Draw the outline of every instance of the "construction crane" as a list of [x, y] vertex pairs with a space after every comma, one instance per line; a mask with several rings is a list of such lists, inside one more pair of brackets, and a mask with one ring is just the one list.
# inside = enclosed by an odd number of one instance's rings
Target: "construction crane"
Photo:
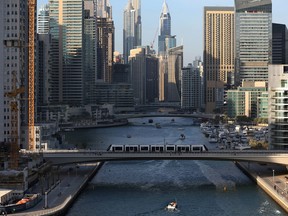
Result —
[[34, 90], [35, 56], [35, 16], [36, 0], [27, 0], [28, 10], [28, 45], [23, 45], [20, 40], [16, 41], [12, 40], [11, 42], [7, 41], [3, 43], [9, 47], [16, 47], [21, 49], [28, 46], [28, 76], [27, 78], [28, 82], [28, 86], [26, 90], [24, 86], [17, 87], [17, 72], [12, 70], [11, 88], [11, 92], [5, 92], [4, 96], [10, 99], [10, 104], [11, 120], [10, 125], [11, 129], [10, 134], [11, 135], [10, 140], [10, 167], [14, 169], [18, 167], [19, 155], [19, 147], [18, 143], [19, 137], [18, 130], [19, 132], [18, 115], [19, 115], [18, 102], [19, 98], [18, 95], [25, 93], [27, 90], [28, 102], [27, 114], [28, 124], [27, 122], [28, 130], [28, 150], [35, 150], [34, 127]]
[[157, 35], [159, 30], [159, 27], [157, 27], [153, 40], [150, 45], [150, 48], [153, 49], [154, 47], [154, 45], [156, 38]]
[[12, 74], [12, 90], [9, 92], [4, 93], [4, 96], [9, 98], [11, 99], [10, 104], [10, 109], [11, 115], [10, 120], [11, 118], [10, 127], [11, 127], [10, 134], [11, 135], [10, 142], [10, 159], [9, 164], [11, 169], [16, 169], [18, 168], [19, 154], [19, 148], [18, 141], [19, 137], [18, 132], [18, 100], [17, 96], [25, 92], [25, 88], [22, 86], [18, 88], [17, 87], [17, 75], [15, 71], [13, 71]]
[[29, 19], [28, 48], [28, 101], [28, 137], [29, 147], [28, 145], [29, 150], [35, 150], [34, 128], [34, 108], [35, 110], [34, 103], [34, 85], [35, 59], [35, 55], [34, 57], [35, 49], [35, 16], [36, 0], [27, 0], [28, 2]]

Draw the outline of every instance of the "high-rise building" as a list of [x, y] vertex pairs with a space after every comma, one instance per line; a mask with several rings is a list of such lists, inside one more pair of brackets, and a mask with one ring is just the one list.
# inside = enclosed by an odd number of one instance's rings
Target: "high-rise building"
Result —
[[272, 38], [272, 64], [284, 64], [288, 63], [288, 58], [287, 60], [288, 54], [287, 48], [288, 46], [287, 42], [288, 38], [288, 31], [286, 25], [273, 23], [272, 26], [272, 33], [273, 31]]
[[84, 50], [83, 54], [84, 58], [83, 60], [85, 67], [82, 69], [84, 69], [83, 74], [83, 80], [84, 84], [83, 88], [84, 98], [84, 104], [88, 104], [91, 103], [92, 98], [98, 70], [97, 69], [98, 64], [97, 63], [98, 58], [97, 57], [97, 50], [98, 46], [97, 39], [97, 28], [95, 7], [97, 7], [95, 4], [96, 2], [92, 0], [85, 0], [84, 3], [84, 45], [83, 50]]
[[[13, 131], [17, 133], [19, 136], [16, 141], [18, 145], [25, 144], [22, 139], [22, 133], [19, 132], [26, 128], [19, 129], [20, 127], [27, 124], [28, 112], [27, 101], [17, 99], [24, 98], [28, 95], [27, 87], [28, 81], [28, 60], [27, 51], [28, 47], [26, 46], [28, 39], [28, 28], [27, 24], [28, 20], [28, 14], [27, 1], [23, 0], [15, 0], [11, 1], [0, 1], [0, 57], [0, 78], [1, 76], [0, 93], [0, 142], [10, 142], [13, 138]], [[25, 86], [25, 93], [20, 91], [17, 93], [15, 98], [9, 96], [7, 93], [19, 90], [21, 86]], [[14, 106], [14, 111], [10, 106], [14, 104], [17, 109], [15, 114], [15, 108]]]
[[146, 50], [143, 46], [138, 48], [134, 49], [131, 50], [131, 54], [129, 57], [129, 62], [131, 70], [131, 78], [132, 88], [134, 91], [134, 99], [136, 104], [145, 104], [146, 102]]
[[97, 8], [97, 16], [99, 17], [103, 17], [104, 19], [104, 17], [108, 18], [108, 17], [112, 19], [112, 8], [110, 4], [109, 0], [96, 0]]
[[142, 26], [141, 9], [141, 0], [132, 0], [132, 5], [135, 11], [135, 47], [143, 45], [142, 44]]
[[206, 90], [205, 96], [206, 112], [211, 113], [217, 110], [222, 110], [224, 102], [224, 89], [226, 85], [230, 86], [234, 84], [234, 63], [235, 59], [234, 50], [234, 40], [235, 36], [234, 31], [234, 7], [205, 7], [204, 12], [204, 75]]
[[158, 60], [155, 56], [150, 54], [150, 49], [147, 45], [146, 47], [140, 47], [131, 50], [131, 54], [129, 57], [129, 61], [131, 73], [131, 79], [132, 87], [134, 91], [134, 97], [136, 104], [144, 104], [154, 102], [158, 100], [158, 95], [159, 91], [158, 86]]
[[[38, 113], [41, 113], [41, 107], [49, 104], [49, 88], [50, 88], [48, 80], [50, 80], [49, 59], [50, 34], [49, 33], [49, 10], [48, 5], [44, 5], [39, 11], [38, 15], [37, 24], [37, 32], [38, 30], [37, 39], [38, 37], [37, 43], [38, 41], [37, 51], [38, 55], [37, 56], [37, 69], [36, 76], [35, 76], [37, 81], [36, 90], [37, 94], [36, 95], [36, 105]], [[37, 116], [37, 120], [41, 120], [38, 118]]]
[[123, 39], [123, 51], [124, 63], [128, 64], [128, 58], [130, 54], [130, 50], [136, 48], [137, 46], [141, 46], [142, 40], [142, 33], [141, 12], [141, 0], [129, 0], [127, 5], [125, 9], [124, 10], [124, 18]]
[[272, 4], [271, 0], [259, 0], [255, 1], [239, 0], [235, 0], [235, 7], [236, 15], [235, 13], [236, 45], [236, 65], [237, 85], [240, 85], [243, 80], [254, 81], [268, 81], [268, 64], [272, 62]]
[[[166, 38], [172, 37], [171, 36], [171, 18], [168, 6], [166, 2], [166, 0], [164, 0], [160, 17], [160, 24], [159, 28], [160, 28], [158, 39], [158, 54], [165, 53], [167, 49], [166, 49], [167, 47], [171, 48], [173, 47], [167, 46], [166, 42], [167, 44]], [[176, 45], [176, 41], [174, 46], [175, 47]]]
[[83, 27], [84, 15], [83, 0], [66, 1], [54, 0], [49, 0], [50, 31], [51, 37], [51, 47], [50, 51], [51, 67], [51, 102], [56, 104], [83, 105], [83, 75], [84, 71], [83, 56], [84, 39], [83, 34], [84, 30]]
[[158, 102], [159, 100], [159, 68], [158, 59], [155, 55], [151, 55], [150, 54], [146, 55], [146, 101], [149, 103]]
[[280, 64], [276, 65], [269, 65], [269, 79], [268, 84], [269, 82], [268, 89], [268, 109], [269, 119], [268, 117], [270, 135], [269, 140], [269, 145], [271, 149], [288, 149], [288, 117], [287, 119], [288, 113], [288, 65], [286, 64], [283, 65]]
[[201, 108], [201, 94], [202, 96], [201, 87], [201, 81], [200, 70], [198, 70], [198, 68], [193, 67], [191, 63], [188, 66], [182, 69], [181, 82], [181, 108], [187, 110], [193, 111], [198, 110]]
[[37, 18], [37, 33], [40, 34], [48, 34], [49, 32], [49, 8], [47, 3], [46, 5], [44, 5], [41, 9], [40, 7], [39, 12]]
[[168, 66], [168, 70], [167, 83], [165, 83], [165, 91], [166, 89], [165, 96], [165, 101], [168, 102], [180, 102], [181, 88], [181, 71], [183, 67], [183, 46], [180, 46], [169, 49], [167, 52], [168, 56], [167, 62]]
[[114, 40], [114, 30], [115, 32], [114, 24], [113, 20], [109, 18], [105, 18], [97, 17], [97, 29], [98, 37], [97, 64], [97, 80], [101, 80], [111, 84], [112, 80], [113, 66]]

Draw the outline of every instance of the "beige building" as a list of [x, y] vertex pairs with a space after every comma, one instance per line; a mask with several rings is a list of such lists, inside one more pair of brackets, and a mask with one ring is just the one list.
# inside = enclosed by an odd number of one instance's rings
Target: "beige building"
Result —
[[224, 89], [234, 84], [234, 67], [235, 55], [234, 46], [235, 42], [234, 35], [234, 7], [205, 7], [204, 11], [204, 76], [206, 89], [205, 96], [206, 112], [211, 113], [216, 109], [222, 109], [224, 102]]

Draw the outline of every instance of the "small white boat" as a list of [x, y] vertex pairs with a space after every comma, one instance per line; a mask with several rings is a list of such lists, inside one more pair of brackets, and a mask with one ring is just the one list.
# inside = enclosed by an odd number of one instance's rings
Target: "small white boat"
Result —
[[175, 201], [173, 201], [169, 203], [166, 207], [167, 210], [172, 211], [177, 210], [177, 202]]
[[218, 141], [217, 136], [215, 134], [211, 134], [209, 137], [209, 142], [212, 143], [217, 143]]

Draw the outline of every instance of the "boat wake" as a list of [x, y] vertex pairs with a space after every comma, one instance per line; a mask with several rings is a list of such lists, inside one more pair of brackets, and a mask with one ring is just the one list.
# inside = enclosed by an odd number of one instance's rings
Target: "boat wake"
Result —
[[162, 209], [157, 209], [141, 213], [135, 214], [135, 216], [148, 216], [146, 215], [153, 216], [167, 216], [167, 214], [168, 212], [170, 216], [170, 214], [172, 215], [176, 214], [179, 215], [183, 215], [179, 209], [175, 209], [174, 211], [167, 210], [166, 208]]
[[195, 162], [199, 167], [199, 168], [203, 174], [210, 182], [216, 186], [216, 189], [223, 190], [231, 189], [235, 189], [236, 185], [235, 182], [223, 178], [219, 172], [213, 168], [205, 164], [198, 161], [195, 161]]

